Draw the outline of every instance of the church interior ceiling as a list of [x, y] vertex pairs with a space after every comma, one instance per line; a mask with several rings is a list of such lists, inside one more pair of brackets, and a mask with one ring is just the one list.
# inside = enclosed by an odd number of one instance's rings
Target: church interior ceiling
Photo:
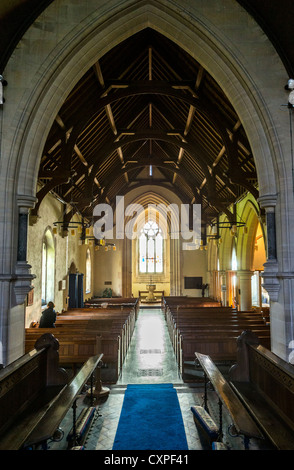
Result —
[[93, 205], [102, 202], [114, 204], [116, 195], [124, 195], [133, 188], [145, 185], [159, 185], [167, 188], [178, 195], [184, 204], [201, 203], [203, 219], [207, 222], [218, 214], [227, 211], [230, 217], [228, 207], [247, 191], [258, 197], [257, 178], [253, 156], [245, 132], [235, 111], [227, 98], [210, 74], [196, 61], [174, 43], [153, 30], [146, 29], [123, 42], [109, 52], [92, 66], [70, 93], [58, 113], [47, 138], [40, 164], [39, 179], [42, 186], [37, 195], [38, 199], [35, 212], [48, 192], [53, 191], [64, 201], [69, 204], [85, 218], [93, 213]]
[[[43, 199], [49, 192], [53, 192], [72, 209], [65, 217], [65, 224], [70, 222], [72, 215], [76, 212], [86, 219], [91, 217], [95, 205], [101, 201], [114, 205], [116, 195], [125, 195], [130, 190], [144, 185], [165, 187], [178, 195], [184, 204], [201, 203], [203, 223], [208, 223], [222, 213], [233, 220], [232, 208], [237, 200], [248, 192], [258, 199], [258, 181], [251, 148], [239, 117], [219, 85], [201, 64], [170, 40], [154, 30], [146, 29], [129, 38], [101, 57], [78, 82], [61, 107], [49, 132], [40, 162], [38, 201], [34, 210], [36, 216]], [[50, 1], [29, 1], [8, 3], [4, 0], [0, 14], [0, 21], [14, 17], [16, 28], [18, 16], [30, 5], [31, 9], [26, 24], [19, 25], [14, 35], [4, 28], [4, 43], [6, 56], [17, 38], [17, 34], [30, 23]], [[261, 2], [240, 1], [249, 11], [253, 11], [258, 21], [266, 29], [272, 31], [272, 39], [290, 75], [291, 71], [287, 42], [287, 26], [283, 31], [278, 42], [272, 15], [263, 11]], [[279, 16], [275, 15], [276, 27], [279, 27]]]

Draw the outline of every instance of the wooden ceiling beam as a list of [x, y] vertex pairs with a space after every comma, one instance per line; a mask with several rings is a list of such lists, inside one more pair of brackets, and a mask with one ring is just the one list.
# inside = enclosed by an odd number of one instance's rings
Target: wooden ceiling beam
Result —
[[[114, 135], [115, 136], [119, 135], [118, 134], [111, 106], [110, 104], [107, 104], [105, 108], [106, 113], [110, 126], [111, 129]], [[102, 88], [103, 87], [104, 89], [105, 85], [104, 80], [99, 61], [94, 64], [94, 70], [99, 82]], [[124, 158], [123, 153], [121, 148], [120, 146], [117, 150], [118, 155], [121, 162], [122, 163], [124, 163]], [[126, 180], [128, 183], [128, 177], [126, 174]]]
[[[170, 184], [174, 184], [180, 175], [186, 183], [186, 194], [190, 195], [187, 186], [191, 187], [191, 191], [196, 199], [204, 196], [212, 201], [217, 212], [230, 200], [225, 198], [219, 199], [219, 191], [220, 184], [232, 193], [240, 183], [241, 176], [247, 178], [252, 177], [243, 156], [247, 149], [241, 131], [240, 142], [239, 153], [235, 138], [231, 138], [231, 132], [236, 135], [241, 123], [238, 123], [228, 133], [229, 121], [216, 106], [208, 102], [203, 85], [206, 72], [198, 63], [197, 69], [184, 53], [181, 64], [187, 65], [187, 69], [179, 67], [170, 49], [166, 49], [166, 57], [160, 54], [162, 44], [158, 43], [158, 49], [146, 42], [141, 50], [135, 43], [132, 54], [126, 58], [127, 66], [119, 59], [117, 64], [100, 60], [105, 66], [105, 80], [98, 61], [93, 67], [99, 86], [96, 102], [93, 91], [86, 96], [87, 102], [80, 103], [76, 108], [69, 101], [70, 116], [64, 118], [66, 123], [70, 117], [71, 134], [66, 134], [66, 143], [59, 133], [54, 133], [60, 140], [53, 141], [50, 148], [54, 153], [54, 165], [59, 164], [67, 170], [71, 168], [71, 159], [74, 151], [78, 158], [74, 158], [75, 169], [78, 173], [76, 183], [80, 180], [85, 188], [81, 196], [85, 202], [95, 186], [95, 194], [101, 193], [104, 182], [103, 169], [106, 168], [107, 178], [113, 177], [120, 187], [119, 178], [125, 178], [125, 188], [129, 187], [139, 171], [142, 166], [152, 164], [159, 167], [162, 173], [170, 176]], [[111, 131], [115, 141], [103, 146], [98, 140], [84, 155], [76, 145], [79, 136], [87, 126], [91, 130], [91, 120], [102, 114], [105, 109]], [[214, 146], [211, 152], [199, 143], [188, 138], [196, 111], [206, 118], [207, 129], [214, 128], [215, 133], [224, 144], [217, 156]], [[178, 102], [174, 109], [166, 109], [157, 114], [156, 101], [161, 102], [160, 97], [165, 97], [162, 101], [164, 106], [175, 98]], [[119, 118], [127, 117], [126, 129], [117, 129], [112, 109], [116, 109], [115, 116], [120, 112]], [[136, 96], [135, 118], [129, 119], [135, 113], [124, 102], [114, 107], [117, 100], [126, 100]], [[229, 166], [228, 174], [224, 175], [219, 164], [224, 156], [228, 158]], [[160, 158], [142, 158], [139, 154], [142, 149], [151, 155], [157, 151]], [[186, 77], [195, 76], [197, 81], [182, 80], [177, 71], [183, 69]], [[181, 111], [177, 114], [181, 100], [185, 105], [186, 117], [182, 118]], [[242, 161], [236, 171], [233, 164], [239, 154]], [[201, 187], [194, 187], [202, 172], [204, 177]], [[128, 76], [145, 77], [142, 81], [127, 80]], [[131, 132], [136, 126], [150, 128]], [[101, 172], [102, 181], [97, 181], [97, 174]], [[157, 81], [157, 77], [166, 77], [166, 81]], [[106, 80], [110, 76], [118, 77], [117, 80]], [[193, 160], [197, 161], [201, 170], [193, 164]], [[185, 151], [187, 156], [187, 164], [183, 158]], [[109, 157], [111, 155], [111, 164], [106, 164]], [[251, 155], [248, 150], [248, 160], [250, 163]], [[50, 173], [43, 171], [44, 178]], [[119, 158], [115, 161], [115, 151]], [[164, 127], [160, 130], [155, 130], [156, 127]], [[148, 101], [148, 108], [143, 107]], [[178, 191], [181, 186], [179, 178]], [[61, 152], [54, 151], [59, 149], [60, 144]], [[164, 153], [168, 157], [164, 161]], [[64, 124], [62, 131], [66, 132]], [[136, 143], [137, 150], [133, 151]], [[90, 89], [94, 90], [92, 83]], [[177, 120], [179, 125], [174, 125]]]
[[[196, 109], [194, 106], [190, 105], [184, 132], [184, 134], [185, 138], [188, 134], [191, 128]], [[195, 85], [195, 86], [196, 91], [199, 87], [201, 83], [203, 76], [203, 68], [202, 66], [198, 72], [198, 73]], [[184, 149], [181, 147], [179, 152], [178, 159], [177, 163], [180, 164], [184, 154]], [[175, 172], [173, 181], [175, 182], [176, 178], [177, 178], [177, 174]]]

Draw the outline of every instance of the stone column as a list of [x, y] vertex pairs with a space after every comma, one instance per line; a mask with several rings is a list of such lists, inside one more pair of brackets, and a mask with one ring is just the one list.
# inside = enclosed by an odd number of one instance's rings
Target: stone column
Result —
[[0, 300], [1, 316], [0, 339], [0, 363], [7, 365], [15, 360], [24, 353], [25, 304], [25, 299], [27, 294], [31, 288], [31, 281], [36, 277], [29, 272], [31, 267], [27, 262], [27, 233], [28, 213], [30, 208], [34, 205], [35, 201], [34, 197], [27, 196], [15, 197], [12, 193], [10, 198], [7, 197], [5, 201], [5, 207], [2, 207], [2, 213], [5, 214], [5, 222], [1, 226], [1, 230], [4, 234], [2, 248], [2, 271], [0, 275]]
[[[270, 298], [270, 320], [271, 342], [271, 350], [278, 356], [287, 361], [289, 360], [289, 347], [293, 334], [293, 304], [292, 300], [293, 296], [293, 276], [291, 272], [279, 272], [279, 268], [278, 257], [280, 257], [280, 264], [283, 265], [282, 260], [283, 255], [276, 243], [276, 215], [275, 210], [277, 197], [273, 195], [268, 195], [259, 198], [259, 202], [262, 208], [264, 208], [266, 213], [267, 235], [267, 260], [264, 266], [264, 271], [262, 275], [263, 280], [262, 284], [269, 294]], [[284, 235], [280, 229], [279, 234], [280, 241]]]
[[226, 306], [227, 302], [227, 293], [226, 276], [226, 272], [224, 271], [220, 271], [219, 276], [220, 274], [220, 281], [221, 297], [222, 305], [225, 306]]
[[181, 241], [178, 239], [171, 239], [170, 242], [170, 295], [173, 296], [182, 295], [181, 280], [181, 273], [182, 269], [181, 266], [180, 245]]
[[132, 240], [131, 240], [126, 237], [125, 236], [123, 243], [122, 269], [122, 293], [123, 297], [131, 297], [132, 293]]
[[31, 267], [27, 261], [27, 247], [28, 225], [28, 217], [29, 211], [36, 199], [33, 198], [22, 196], [17, 199], [18, 205], [18, 233], [17, 256], [15, 270], [16, 278], [14, 283], [15, 305], [21, 305], [25, 300], [26, 296], [31, 289], [31, 281], [36, 277], [30, 273]]
[[242, 271], [238, 271], [239, 283], [239, 300], [240, 310], [242, 311], [246, 311], [251, 310], [252, 305], [251, 284], [251, 280], [253, 273], [252, 271], [248, 270], [240, 270]]
[[264, 273], [262, 274], [263, 282], [263, 286], [269, 294], [270, 298], [274, 302], [278, 300], [278, 297], [280, 286], [279, 282], [277, 278], [278, 268], [277, 256], [276, 235], [276, 230], [275, 209], [276, 205], [277, 197], [276, 195], [268, 195], [260, 197], [258, 201], [261, 207], [265, 209], [265, 219], [267, 231], [266, 238], [267, 261], [264, 265]]

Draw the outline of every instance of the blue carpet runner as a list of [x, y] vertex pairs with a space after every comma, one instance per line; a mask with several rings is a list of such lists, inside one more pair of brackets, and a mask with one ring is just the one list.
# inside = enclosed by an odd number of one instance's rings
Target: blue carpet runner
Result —
[[117, 430], [113, 446], [113, 450], [188, 450], [188, 446], [180, 407], [176, 391], [171, 384], [153, 384], [133, 385], [127, 386]]

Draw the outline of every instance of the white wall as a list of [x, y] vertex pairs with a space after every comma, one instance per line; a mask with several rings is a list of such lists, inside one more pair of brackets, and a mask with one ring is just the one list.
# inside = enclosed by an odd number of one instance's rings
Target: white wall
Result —
[[[25, 326], [28, 327], [32, 321], [38, 321], [41, 315], [42, 273], [42, 242], [44, 234], [47, 228], [53, 230], [53, 222], [62, 220], [62, 214], [63, 206], [56, 198], [49, 194], [43, 201], [40, 207], [38, 223], [29, 226], [28, 235], [28, 241], [27, 258], [28, 262], [32, 267], [32, 272], [37, 276], [32, 283], [34, 287], [33, 304], [26, 307], [26, 313]], [[52, 300], [55, 303], [56, 311], [60, 312], [67, 309], [67, 300], [68, 290], [67, 275], [73, 262], [78, 272], [86, 274], [86, 257], [87, 249], [90, 249], [92, 265], [92, 288], [90, 293], [86, 294], [85, 289], [86, 283], [84, 277], [84, 298], [92, 297], [93, 293], [94, 251], [94, 247], [87, 245], [79, 245], [79, 235], [76, 231], [73, 237], [70, 232], [68, 236], [63, 238], [60, 234], [54, 235], [55, 253], [55, 278], [54, 282], [55, 288], [55, 294]], [[62, 291], [61, 286], [61, 280], [66, 280], [66, 289]]]
[[[100, 247], [99, 251], [95, 251], [94, 260], [94, 267], [93, 271], [94, 279], [94, 284], [93, 288], [94, 292], [94, 296], [101, 296], [106, 287], [112, 289], [113, 296], [122, 296], [122, 275], [123, 245], [122, 240], [116, 240], [116, 252], [111, 249], [105, 251], [104, 247]], [[111, 281], [111, 285], [104, 284]]]
[[[184, 289], [184, 277], [202, 277], [204, 285], [207, 281], [207, 251], [198, 249], [199, 250], [183, 250], [183, 270], [182, 268], [183, 276], [183, 295], [192, 296], [196, 296], [201, 297], [202, 291], [198, 289]], [[205, 293], [206, 297], [208, 292], [206, 289]]]

